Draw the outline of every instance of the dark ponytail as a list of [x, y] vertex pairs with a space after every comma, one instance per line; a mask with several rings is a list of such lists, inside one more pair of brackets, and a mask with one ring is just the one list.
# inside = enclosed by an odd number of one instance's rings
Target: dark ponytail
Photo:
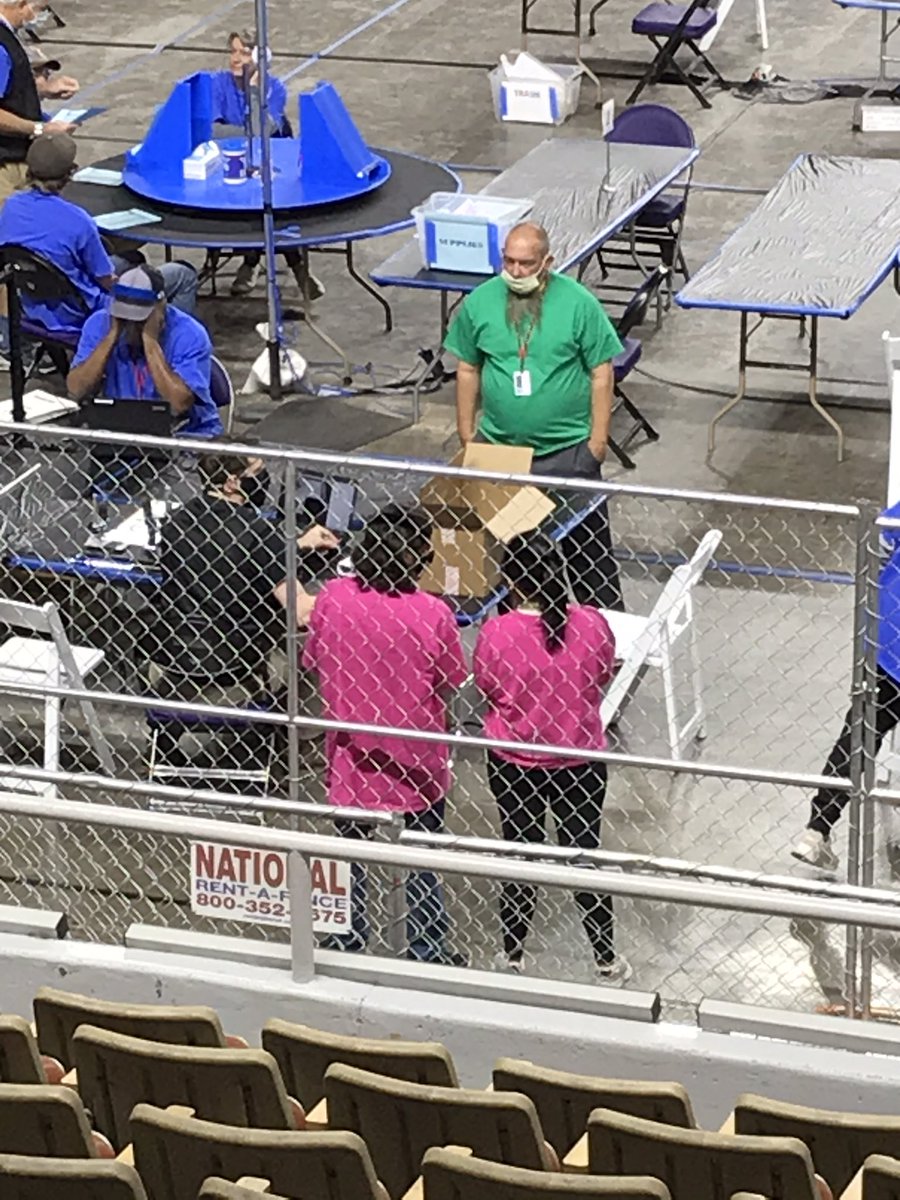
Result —
[[518, 597], [537, 606], [541, 614], [546, 648], [551, 654], [564, 645], [568, 614], [568, 590], [564, 561], [557, 546], [545, 533], [533, 532], [514, 536], [505, 548], [502, 564], [502, 571], [510, 586]]

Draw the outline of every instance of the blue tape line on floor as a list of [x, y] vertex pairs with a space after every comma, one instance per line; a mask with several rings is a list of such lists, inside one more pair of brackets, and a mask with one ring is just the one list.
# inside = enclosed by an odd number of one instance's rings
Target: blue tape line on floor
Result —
[[210, 13], [174, 38], [157, 44], [152, 50], [131, 61], [115, 71], [79, 91], [78, 95], [79, 103], [89, 96], [94, 96], [112, 84], [126, 77], [162, 53], [168, 48], [179, 45], [187, 39], [208, 26], [221, 16], [242, 5], [245, 0], [228, 0], [223, 4], [218, 6]]
[[282, 81], [286, 82], [338, 49], [352, 39], [403, 7], [407, 4], [410, 0], [394, 0], [394, 2], [349, 31], [317, 53], [309, 57], [291, 71], [281, 76]]

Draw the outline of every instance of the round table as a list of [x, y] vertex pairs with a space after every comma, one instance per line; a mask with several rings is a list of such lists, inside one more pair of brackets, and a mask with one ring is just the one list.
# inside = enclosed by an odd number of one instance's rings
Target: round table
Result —
[[[380, 149], [375, 151], [390, 163], [391, 175], [379, 189], [340, 203], [297, 210], [285, 210], [275, 213], [276, 246], [279, 250], [335, 247], [323, 252], [343, 255], [348, 274], [379, 302], [384, 311], [386, 332], [393, 328], [392, 310], [383, 295], [356, 271], [353, 260], [353, 243], [408, 228], [415, 222], [410, 211], [436, 191], [457, 192], [462, 187], [459, 177], [443, 164], [408, 153]], [[158, 221], [111, 231], [113, 237], [143, 244], [200, 248], [212, 252], [216, 263], [222, 251], [242, 252], [264, 249], [261, 213], [238, 213], [187, 208], [149, 200], [123, 185], [112, 187], [94, 183], [73, 181], [64, 189], [63, 197], [87, 210], [94, 218], [132, 208], [160, 217]], [[121, 171], [125, 162], [123, 154], [90, 165], [98, 168]]]

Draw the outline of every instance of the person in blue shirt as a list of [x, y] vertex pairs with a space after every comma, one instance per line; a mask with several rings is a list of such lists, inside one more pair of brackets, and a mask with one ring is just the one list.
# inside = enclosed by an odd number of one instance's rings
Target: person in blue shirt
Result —
[[[215, 123], [246, 128], [250, 89], [258, 84], [253, 56], [257, 43], [255, 31], [246, 31], [229, 33], [228, 42], [229, 64], [226, 70], [211, 73], [213, 96], [213, 119]], [[268, 103], [270, 124], [273, 137], [290, 137], [294, 134], [286, 116], [287, 92], [283, 81], [269, 74]], [[324, 296], [324, 286], [314, 275], [304, 270], [302, 256], [296, 250], [284, 252], [284, 258], [302, 292], [312, 301]], [[238, 296], [248, 295], [257, 283], [262, 259], [260, 251], [245, 254], [232, 283], [231, 294]]]
[[[875, 752], [879, 749], [884, 739], [900, 722], [900, 529], [883, 529], [882, 538], [892, 551], [881, 572], [879, 580], [879, 609], [875, 717]], [[810, 818], [806, 829], [791, 851], [798, 860], [829, 871], [836, 871], [839, 863], [831, 844], [831, 833], [850, 797], [848, 792], [826, 788], [820, 789], [812, 798]], [[852, 717], [852, 709], [847, 713], [842, 730], [822, 771], [826, 777], [849, 778]], [[886, 509], [882, 516], [900, 520], [900, 502]]]
[[[85, 210], [63, 198], [60, 194], [76, 169], [76, 143], [68, 133], [45, 133], [31, 142], [26, 159], [28, 188], [13, 194], [0, 209], [0, 245], [17, 245], [37, 254], [59, 268], [80, 293], [86, 305], [87, 313], [74, 299], [39, 302], [21, 296], [25, 316], [53, 333], [79, 333], [88, 315], [106, 307], [115, 276], [135, 264], [107, 255], [95, 222]], [[160, 268], [166, 299], [184, 311], [194, 313], [199, 278], [193, 266], [175, 261]]]
[[175, 436], [209, 438], [223, 433], [221, 421], [210, 391], [212, 345], [205, 329], [196, 319], [166, 303], [162, 275], [154, 268], [143, 264], [124, 273], [114, 285], [109, 309], [94, 313], [84, 324], [67, 382], [70, 394], [78, 401], [97, 394], [113, 399], [165, 400], [175, 417]]

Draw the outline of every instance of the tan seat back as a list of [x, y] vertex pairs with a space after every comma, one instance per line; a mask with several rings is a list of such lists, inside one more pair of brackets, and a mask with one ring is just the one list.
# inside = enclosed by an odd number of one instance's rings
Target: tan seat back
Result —
[[893, 1117], [822, 1110], [771, 1100], [751, 1093], [739, 1097], [735, 1107], [735, 1132], [761, 1136], [769, 1135], [798, 1138], [808, 1147], [816, 1172], [826, 1180], [836, 1197], [841, 1195], [869, 1155], [881, 1154], [900, 1159], [900, 1117]]
[[391, 1196], [398, 1200], [417, 1178], [425, 1151], [433, 1146], [456, 1145], [468, 1147], [480, 1157], [538, 1170], [553, 1166], [533, 1104], [526, 1097], [512, 1094], [420, 1085], [390, 1078], [336, 1063], [326, 1072], [325, 1087], [330, 1127], [353, 1130], [368, 1144], [378, 1174]]
[[900, 1161], [883, 1155], [871, 1155], [864, 1161], [862, 1200], [900, 1200]]
[[431, 1149], [425, 1153], [422, 1166], [425, 1188], [425, 1200], [596, 1200], [671, 1200], [668, 1189], [658, 1180], [647, 1177], [604, 1178], [592, 1175], [563, 1174], [559, 1172], [533, 1171], [466, 1156], [443, 1149]]
[[262, 1194], [270, 1200], [285, 1200], [285, 1198], [274, 1196], [269, 1186], [269, 1180], [253, 1180], [249, 1177], [243, 1177], [250, 1183], [245, 1183], [241, 1180], [235, 1183], [216, 1177], [210, 1177], [204, 1183], [198, 1195], [197, 1200], [258, 1200]]
[[70, 1087], [27, 1084], [0, 1084], [0, 1153], [14, 1155], [32, 1155], [42, 1157], [89, 1158], [94, 1156], [94, 1145], [90, 1126], [79, 1096]]
[[529, 1097], [535, 1105], [545, 1136], [560, 1156], [565, 1156], [586, 1130], [588, 1117], [593, 1109], [600, 1107], [679, 1127], [697, 1127], [689, 1096], [681, 1084], [614, 1080], [568, 1073], [539, 1067], [527, 1061], [503, 1058], [496, 1062], [493, 1072], [493, 1085], [496, 1090], [518, 1092]]
[[0, 1083], [36, 1084], [46, 1082], [44, 1071], [34, 1037], [28, 1023], [23, 1018], [13, 1015], [0, 1015]]
[[94, 1117], [95, 1125], [119, 1151], [129, 1140], [129, 1116], [136, 1103], [189, 1106], [200, 1117], [235, 1125], [285, 1130], [294, 1128], [289, 1101], [273, 1058], [262, 1050], [191, 1047], [148, 1041], [81, 1025], [73, 1039], [79, 1091]]
[[758, 1194], [772, 1200], [816, 1200], [817, 1194], [809, 1151], [798, 1139], [750, 1137], [677, 1128], [599, 1108], [592, 1113], [588, 1123], [589, 1169], [592, 1174], [623, 1175], [646, 1174], [665, 1182], [674, 1200], [729, 1200], [736, 1193]]
[[104, 1160], [73, 1160], [0, 1154], [0, 1194], [6, 1200], [146, 1200], [146, 1194], [137, 1172], [132, 1167], [120, 1162]]
[[273, 1018], [262, 1028], [262, 1045], [276, 1060], [289, 1093], [299, 1099], [308, 1111], [323, 1098], [325, 1072], [334, 1063], [342, 1063], [390, 1077], [433, 1086], [458, 1087], [458, 1078], [449, 1052], [438, 1043], [363, 1038], [338, 1035]]
[[131, 1123], [135, 1163], [151, 1200], [194, 1200], [204, 1181], [213, 1175], [236, 1181], [245, 1175], [268, 1179], [273, 1194], [298, 1200], [386, 1200], [363, 1141], [349, 1132], [290, 1132], [239, 1128], [177, 1115], [146, 1104], [136, 1106]]
[[38, 1043], [41, 1052], [57, 1059], [68, 1069], [74, 1066], [72, 1043], [76, 1031], [80, 1025], [86, 1024], [113, 1032], [160, 1042], [211, 1047], [226, 1045], [220, 1020], [214, 1009], [204, 1006], [175, 1006], [116, 1003], [42, 986], [36, 993], [33, 1004]]

